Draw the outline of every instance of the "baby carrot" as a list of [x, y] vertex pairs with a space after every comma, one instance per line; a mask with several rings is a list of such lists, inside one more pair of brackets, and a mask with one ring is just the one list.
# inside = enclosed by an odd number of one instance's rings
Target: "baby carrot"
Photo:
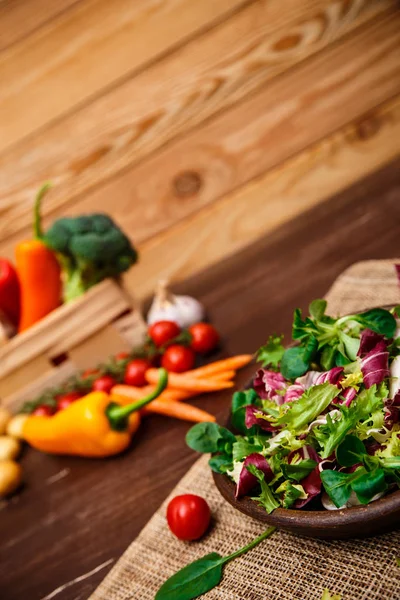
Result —
[[186, 377], [197, 378], [210, 377], [210, 378], [217, 374], [233, 370], [235, 371], [245, 366], [250, 363], [253, 357], [252, 355], [238, 355], [225, 359], [224, 359], [210, 363], [202, 367], [188, 371], [182, 374]]
[[[225, 381], [215, 381], [211, 379], [202, 379], [193, 377], [193, 378], [184, 373], [183, 374], [169, 373], [168, 384], [169, 388], [173, 388], [201, 393], [202, 392], [214, 391], [226, 389], [233, 387], [233, 383]], [[149, 383], [156, 383], [158, 380], [158, 369], [148, 369], [145, 374], [146, 378]]]
[[173, 401], [163, 401], [158, 398], [146, 405], [146, 412], [151, 412], [191, 422], [213, 422], [216, 420], [214, 416], [190, 404]]

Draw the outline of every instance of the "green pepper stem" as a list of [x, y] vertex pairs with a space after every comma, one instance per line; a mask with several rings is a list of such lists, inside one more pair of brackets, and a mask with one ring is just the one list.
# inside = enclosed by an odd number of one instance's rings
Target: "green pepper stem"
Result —
[[168, 383], [168, 372], [162, 368], [159, 371], [159, 378], [155, 390], [146, 396], [139, 400], [126, 406], [121, 406], [116, 403], [110, 403], [106, 409], [106, 416], [108, 417], [111, 427], [116, 430], [126, 430], [128, 423], [128, 417], [134, 412], [136, 412], [155, 399], [164, 391]]
[[45, 182], [40, 188], [36, 196], [34, 206], [34, 234], [36, 239], [43, 239], [43, 231], [41, 221], [41, 203], [43, 198], [49, 190], [51, 186], [50, 182]]

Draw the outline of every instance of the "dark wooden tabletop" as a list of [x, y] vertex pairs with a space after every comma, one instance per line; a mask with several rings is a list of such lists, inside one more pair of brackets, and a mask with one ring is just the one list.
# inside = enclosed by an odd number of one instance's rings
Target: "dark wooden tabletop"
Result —
[[[52, 457], [27, 449], [22, 460], [26, 483], [20, 493], [0, 506], [0, 600], [85, 600], [96, 587], [197, 457], [185, 445], [184, 438], [190, 424], [151, 415], [144, 423], [127, 453], [114, 459], [94, 461], [85, 459]], [[400, 160], [299, 218], [240, 253], [176, 288], [200, 298], [207, 306], [211, 319], [223, 335], [223, 354], [253, 352], [272, 331], [289, 333], [293, 308], [298, 306], [305, 308], [311, 299], [323, 295], [341, 271], [354, 262], [368, 258], [388, 258], [400, 255]], [[230, 393], [199, 398], [195, 403], [222, 419], [228, 408]], [[252, 371], [251, 366], [240, 373], [238, 384], [244, 383]]]

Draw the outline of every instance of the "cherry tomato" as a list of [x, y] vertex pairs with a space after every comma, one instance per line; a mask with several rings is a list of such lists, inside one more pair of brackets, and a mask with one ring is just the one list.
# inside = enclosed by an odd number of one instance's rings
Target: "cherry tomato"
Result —
[[168, 525], [172, 533], [178, 538], [182, 540], [196, 540], [203, 536], [209, 525], [211, 516], [210, 509], [206, 501], [202, 497], [191, 494], [186, 494], [174, 497], [167, 506], [167, 519]]
[[38, 416], [52, 416], [55, 412], [54, 408], [48, 405], [42, 404], [44, 405], [39, 405], [32, 413], [33, 415]]
[[157, 347], [161, 346], [170, 341], [178, 335], [181, 331], [180, 327], [174, 322], [165, 320], [166, 321], [159, 321], [151, 325], [148, 330], [148, 334], [154, 343]]
[[84, 378], [84, 379], [89, 377], [101, 375], [100, 371], [97, 369], [88, 369], [83, 372], [82, 371], [81, 377]]
[[82, 397], [81, 393], [77, 391], [73, 391], [63, 394], [57, 396], [57, 410], [63, 410], [67, 408], [74, 402]]
[[104, 375], [95, 380], [92, 386], [93, 391], [100, 391], [109, 394], [112, 388], [116, 385], [116, 381], [112, 376], [108, 375]]
[[189, 327], [188, 330], [192, 337], [190, 345], [193, 350], [198, 353], [205, 354], [213, 350], [218, 346], [220, 338], [218, 333], [214, 327], [207, 323], [198, 323]]
[[152, 367], [152, 363], [147, 359], [138, 358], [131, 361], [127, 364], [125, 372], [124, 379], [125, 384], [137, 387], [142, 387], [148, 384], [147, 383], [145, 376], [145, 374], [148, 369]]
[[184, 372], [193, 368], [195, 360], [195, 355], [192, 349], [181, 345], [176, 344], [168, 347], [162, 357], [161, 364], [165, 369], [172, 372], [179, 373]]
[[129, 353], [124, 351], [115, 355], [115, 360], [119, 361], [127, 359], [129, 357]]

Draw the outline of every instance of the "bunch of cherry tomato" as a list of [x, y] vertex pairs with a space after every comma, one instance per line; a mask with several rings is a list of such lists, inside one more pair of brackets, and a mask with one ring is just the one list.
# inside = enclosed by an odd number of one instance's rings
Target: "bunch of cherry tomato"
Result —
[[147, 369], [157, 366], [161, 366], [171, 372], [179, 373], [187, 371], [194, 367], [197, 354], [204, 355], [215, 349], [219, 343], [219, 334], [211, 324], [205, 323], [196, 323], [183, 331], [174, 321], [160, 321], [155, 323], [148, 328], [148, 336], [143, 348], [144, 357], [132, 358], [129, 352], [122, 352], [113, 357], [111, 366], [105, 366], [87, 370], [81, 373], [77, 383], [77, 389], [66, 390], [54, 395], [50, 402], [38, 403], [31, 412], [36, 415], [48, 416], [66, 408], [71, 404], [91, 391], [101, 391], [107, 393], [118, 383], [123, 383], [136, 387], [142, 387], [148, 384], [145, 376]]

